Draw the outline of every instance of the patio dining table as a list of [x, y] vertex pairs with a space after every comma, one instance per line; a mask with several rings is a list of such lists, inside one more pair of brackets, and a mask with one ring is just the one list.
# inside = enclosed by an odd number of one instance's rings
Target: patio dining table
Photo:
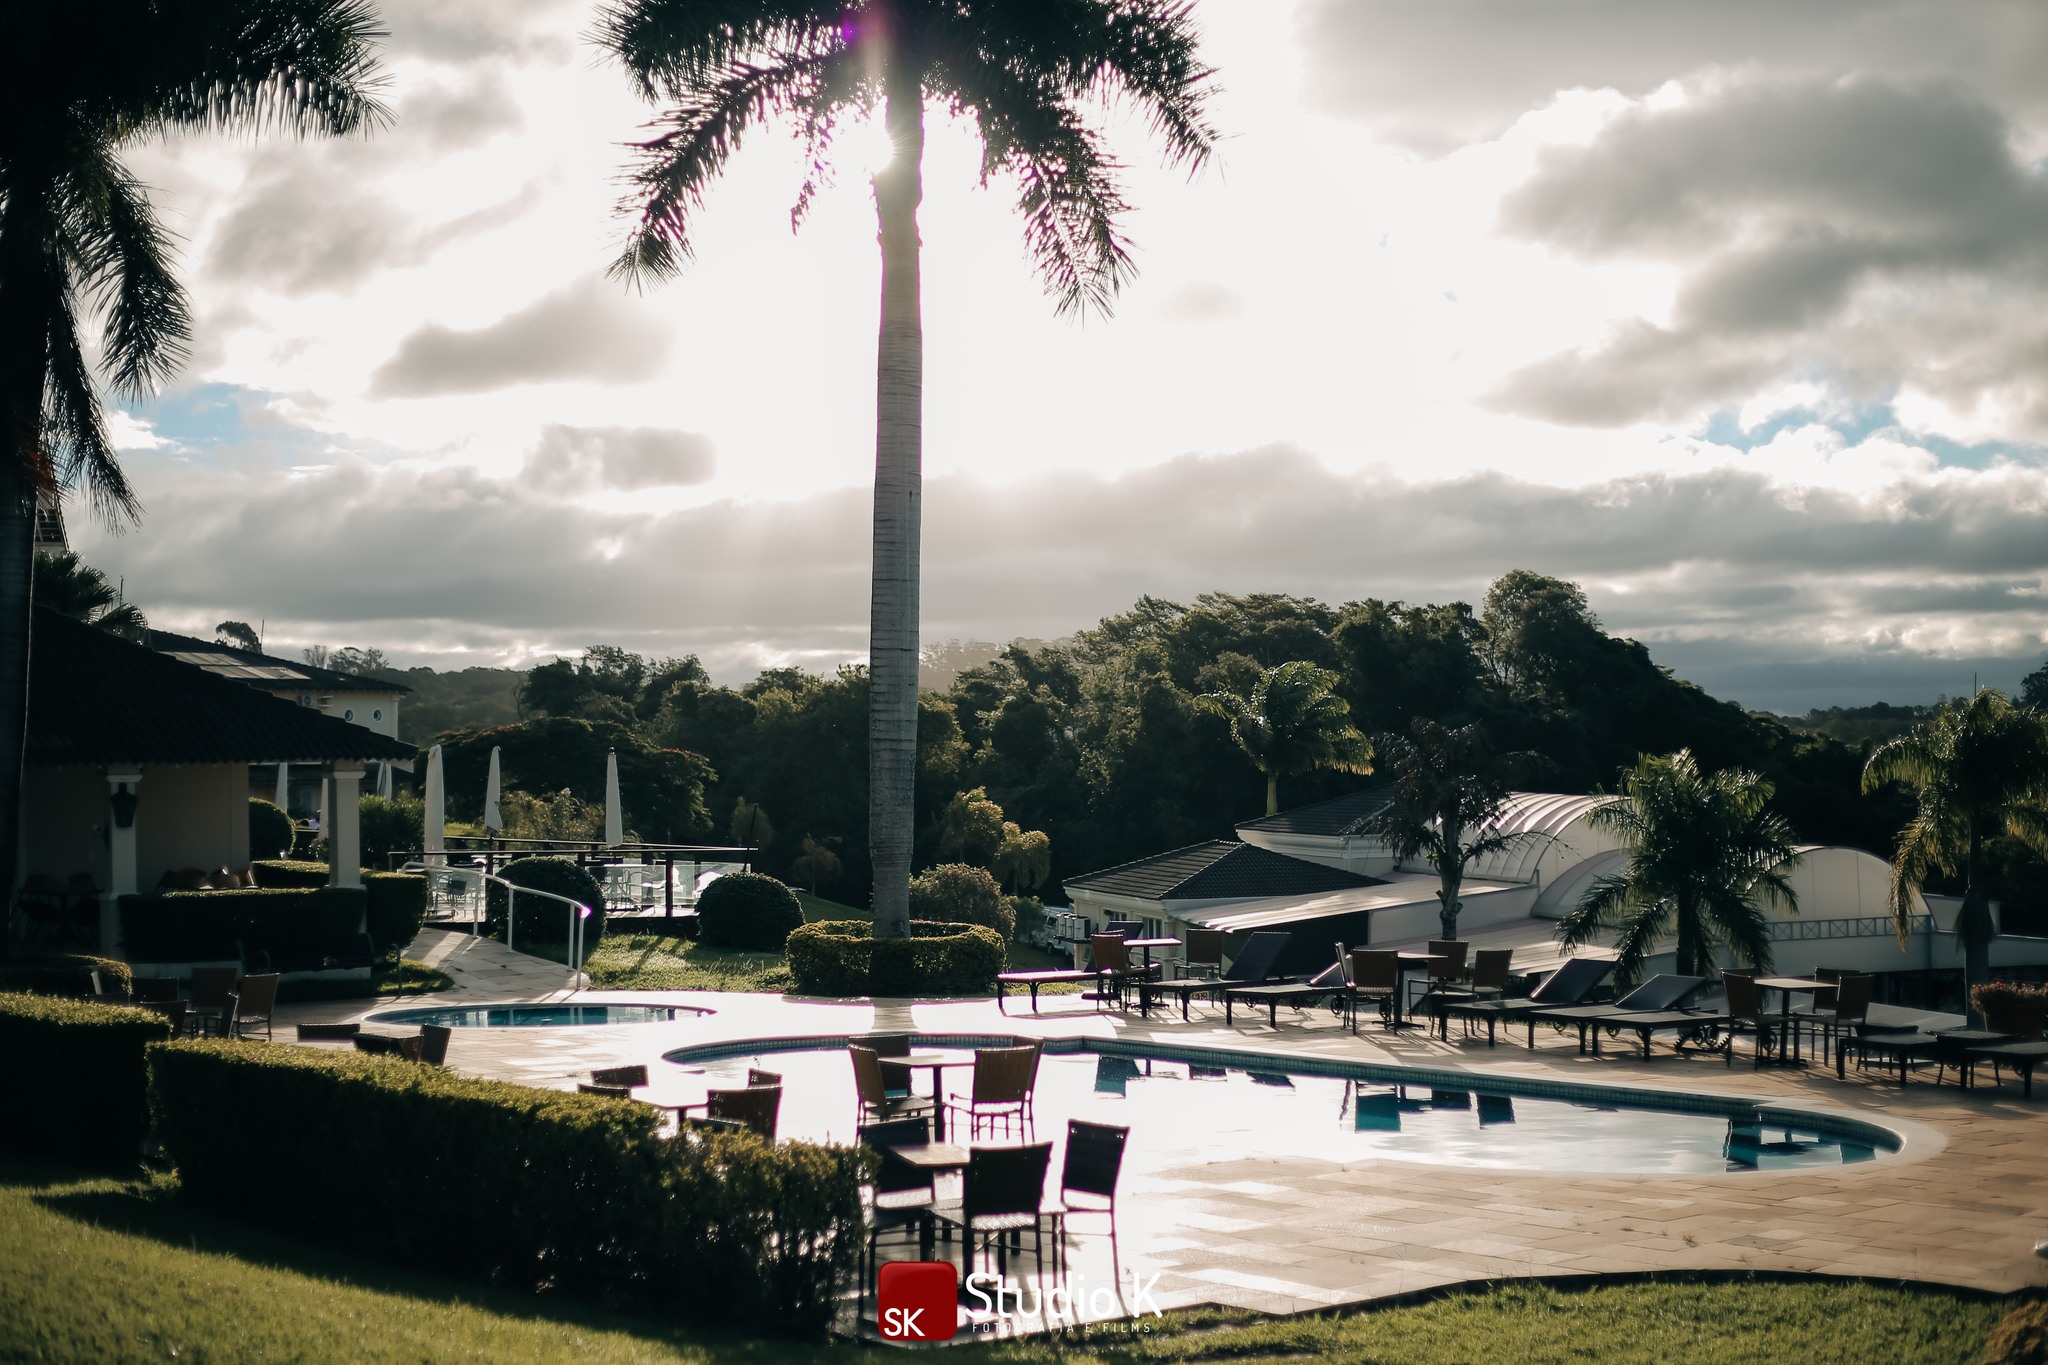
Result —
[[1793, 1017], [1791, 1003], [1793, 994], [1816, 992], [1836, 988], [1839, 983], [1833, 980], [1793, 977], [1758, 977], [1754, 984], [1761, 990], [1777, 990], [1780, 994], [1780, 1043], [1777, 1056], [1770, 1064], [1782, 1066], [1801, 1066], [1805, 1063], [1799, 1054], [1798, 1034], [1792, 1028]]
[[911, 1069], [929, 1069], [932, 1081], [934, 1135], [935, 1143], [945, 1143], [945, 1094], [942, 1074], [949, 1068], [974, 1065], [976, 1053], [972, 1051], [941, 1051], [935, 1050], [910, 1053], [884, 1058], [887, 1063]]
[[1445, 955], [1419, 951], [1408, 950], [1397, 953], [1396, 989], [1391, 1004], [1391, 1016], [1388, 1026], [1389, 1031], [1399, 1031], [1413, 1025], [1403, 1018], [1403, 1002], [1406, 992], [1405, 987], [1406, 977], [1409, 972], [1420, 969], [1425, 971], [1433, 964], [1447, 960]]

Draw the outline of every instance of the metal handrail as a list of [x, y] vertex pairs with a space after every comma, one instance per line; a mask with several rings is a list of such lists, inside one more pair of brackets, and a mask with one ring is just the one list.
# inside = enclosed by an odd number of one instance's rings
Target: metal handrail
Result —
[[[584, 922], [595, 913], [589, 905], [569, 897], [539, 889], [522, 887], [502, 877], [472, 869], [464, 869], [464, 877], [475, 876], [487, 883], [495, 883], [507, 889], [506, 926], [505, 945], [509, 951], [515, 951], [516, 895], [526, 894], [560, 902], [569, 908], [567, 941], [570, 960], [568, 964], [571, 974], [581, 974], [584, 951]], [[421, 871], [429, 875], [437, 871], [445, 873], [448, 869], [408, 863], [405, 869]], [[472, 937], [479, 936], [482, 915], [471, 921]]]

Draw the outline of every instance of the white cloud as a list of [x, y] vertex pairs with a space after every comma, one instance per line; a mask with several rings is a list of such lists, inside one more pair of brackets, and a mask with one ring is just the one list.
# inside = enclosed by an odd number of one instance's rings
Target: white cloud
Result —
[[483, 327], [461, 330], [430, 322], [407, 334], [394, 354], [370, 376], [373, 397], [412, 397], [485, 392], [521, 384], [574, 378], [615, 385], [645, 380], [659, 372], [671, 344], [670, 330], [616, 286], [594, 275], [541, 298]]

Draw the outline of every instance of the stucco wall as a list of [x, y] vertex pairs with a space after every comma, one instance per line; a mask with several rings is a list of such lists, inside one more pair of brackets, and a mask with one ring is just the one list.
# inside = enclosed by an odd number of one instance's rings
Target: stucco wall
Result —
[[44, 874], [65, 882], [75, 873], [90, 872], [96, 885], [104, 889], [109, 883], [110, 857], [102, 830], [110, 817], [107, 786], [101, 769], [77, 767], [51, 769], [30, 767], [24, 777], [22, 868], [23, 875]]

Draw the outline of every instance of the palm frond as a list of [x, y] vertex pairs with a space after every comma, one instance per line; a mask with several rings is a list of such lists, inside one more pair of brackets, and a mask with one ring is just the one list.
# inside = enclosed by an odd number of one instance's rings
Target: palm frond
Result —
[[140, 518], [140, 502], [126, 478], [106, 429], [91, 370], [79, 343], [79, 321], [69, 288], [59, 285], [51, 289], [41, 307], [47, 328], [48, 363], [45, 394], [44, 443], [57, 486], [83, 489], [92, 512], [117, 529]]
[[1576, 904], [1561, 917], [1556, 937], [1560, 944], [1568, 948], [1576, 948], [1590, 942], [1598, 933], [1619, 923], [1624, 913], [1644, 904], [1640, 890], [1630, 875], [1604, 875], [1594, 881]]
[[105, 318], [104, 349], [116, 390], [139, 398], [154, 392], [184, 360], [191, 334], [191, 320], [183, 289], [173, 273], [171, 245], [156, 220], [143, 188], [113, 157], [111, 146], [103, 144], [74, 157], [58, 188], [64, 200], [63, 218], [77, 259], [76, 280]]
[[1710, 951], [1715, 940], [1728, 946], [1739, 960], [1760, 972], [1770, 972], [1775, 962], [1769, 931], [1769, 921], [1752, 896], [1734, 888], [1723, 887], [1711, 890], [1703, 899], [1698, 912], [1702, 928], [1708, 931], [1702, 946]]
[[391, 115], [376, 97], [384, 84], [375, 44], [385, 36], [372, 0], [185, 0], [153, 8], [150, 20], [126, 38], [135, 51], [136, 76], [149, 84], [150, 95], [137, 110], [138, 123], [212, 130], [344, 135], [383, 126]]
[[1674, 911], [1668, 901], [1658, 900], [1637, 907], [1637, 913], [1621, 918], [1613, 947], [1616, 953], [1615, 977], [1617, 989], [1626, 991], [1640, 981], [1644, 964], [1658, 943], [1669, 930]]
[[627, 0], [601, 8], [588, 37], [626, 68], [644, 99], [684, 103], [734, 65], [771, 54], [818, 54], [831, 45], [852, 46], [849, 28], [865, 21], [854, 5], [823, 3], [818, 0]]

